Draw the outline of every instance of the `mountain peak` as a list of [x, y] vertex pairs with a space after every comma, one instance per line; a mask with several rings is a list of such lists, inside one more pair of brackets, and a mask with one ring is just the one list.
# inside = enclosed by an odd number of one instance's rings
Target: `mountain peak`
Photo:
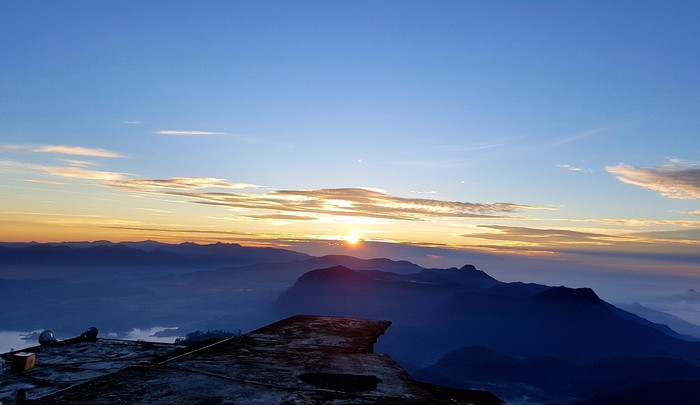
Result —
[[310, 271], [302, 275], [297, 281], [297, 283], [358, 283], [362, 283], [370, 281], [370, 278], [356, 271], [341, 265], [337, 265], [332, 267]]
[[308, 262], [313, 264], [319, 268], [326, 268], [337, 265], [341, 265], [354, 270], [377, 270], [393, 272], [399, 274], [413, 274], [425, 270], [422, 267], [407, 261], [397, 261], [386, 258], [360, 259], [352, 256], [340, 255], [328, 255], [309, 259]]
[[477, 271], [477, 269], [474, 265], [468, 264], [467, 264], [463, 266], [458, 270], [463, 271]]
[[564, 303], [598, 303], [603, 302], [591, 288], [570, 288], [562, 286], [557, 287], [553, 287], [536, 295], [535, 297], [540, 300], [547, 301], [554, 301]]

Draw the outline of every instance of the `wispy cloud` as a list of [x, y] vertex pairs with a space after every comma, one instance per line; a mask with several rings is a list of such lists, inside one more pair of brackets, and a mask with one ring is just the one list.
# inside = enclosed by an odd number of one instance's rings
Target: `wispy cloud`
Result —
[[15, 217], [24, 217], [23, 220], [27, 222], [46, 225], [53, 225], [73, 227], [96, 226], [104, 227], [123, 226], [137, 226], [142, 224], [142, 222], [128, 219], [120, 219], [100, 215], [88, 214], [78, 214], [32, 211], [4, 211], [0, 213], [0, 218], [4, 215]]
[[174, 177], [167, 179], [131, 179], [117, 180], [110, 183], [111, 186], [118, 188], [140, 191], [146, 191], [159, 189], [164, 190], [197, 190], [209, 188], [237, 189], [260, 188], [264, 186], [245, 183], [236, 183], [217, 178]]
[[15, 216], [28, 216], [33, 217], [37, 216], [50, 217], [59, 216], [63, 217], [86, 218], [105, 218], [99, 215], [89, 214], [74, 214], [64, 213], [58, 214], [51, 212], [27, 211], [2, 211], [0, 214], [10, 215]]
[[613, 127], [605, 126], [576, 132], [554, 138], [548, 141], [544, 146], [549, 147], [555, 148], [586, 139], [597, 136], [609, 131]]
[[649, 219], [642, 218], [636, 219], [623, 219], [602, 218], [589, 221], [595, 222], [632, 227], [641, 227], [655, 225], [667, 225], [685, 227], [689, 228], [696, 227], [700, 227], [700, 221], [695, 220], [671, 220]]
[[513, 245], [546, 246], [550, 247], [556, 245], [579, 245], [583, 244], [592, 245], [609, 245], [612, 241], [617, 240], [626, 239], [624, 237], [608, 235], [600, 233], [558, 229], [541, 229], [525, 227], [504, 226], [496, 225], [481, 225], [480, 228], [489, 229], [497, 232], [487, 232], [466, 234], [462, 236], [473, 238], [507, 242]]
[[21, 181], [31, 183], [45, 184], [52, 185], [64, 185], [68, 183], [54, 181], [46, 180], [28, 179], [24, 179]]
[[151, 213], [151, 215], [167, 215], [172, 214], [172, 211], [161, 209], [137, 207], [136, 210], [145, 211]]
[[87, 218], [85, 219], [73, 218], [62, 216], [54, 216], [56, 217], [42, 218], [33, 221], [40, 224], [67, 227], [101, 227], [110, 228], [136, 226], [142, 224], [142, 222], [128, 219], [106, 218], [105, 217], [99, 218]]
[[104, 181], [115, 181], [123, 178], [127, 175], [123, 173], [114, 172], [90, 170], [77, 167], [67, 167], [45, 166], [37, 166], [37, 169], [52, 175], [60, 177]]
[[666, 197], [677, 199], [700, 199], [700, 162], [689, 162], [673, 159], [667, 164], [655, 167], [635, 167], [624, 164], [620, 164], [616, 166], [609, 166], [605, 169], [610, 173], [616, 175], [617, 179], [625, 183], [642, 187], [656, 191]]
[[7, 152], [25, 152], [46, 153], [63, 154], [68, 155], [92, 157], [111, 158], [123, 158], [127, 156], [116, 152], [110, 151], [100, 148], [90, 148], [79, 146], [53, 145], [41, 145], [19, 144], [5, 144], [0, 146], [0, 151]]
[[305, 215], [279, 214], [263, 214], [261, 215], [247, 215], [246, 218], [257, 219], [264, 219], [282, 221], [313, 221], [318, 219], [317, 217]]
[[50, 145], [42, 145], [32, 149], [33, 152], [64, 154], [80, 156], [114, 158], [123, 158], [125, 155], [100, 148], [89, 148], [78, 146]]
[[[676, 219], [665, 219], [643, 218], [588, 218], [584, 219], [562, 218], [555, 218], [551, 221], [556, 221], [568, 223], [596, 223], [608, 225], [614, 225], [624, 227], [631, 227], [635, 228], [659, 225], [692, 228], [700, 228], [700, 220]], [[689, 214], [693, 214], [691, 211]]]
[[160, 130], [152, 132], [158, 135], [175, 136], [205, 136], [224, 135], [228, 134], [224, 132], [199, 131], [193, 131], [171, 130]]
[[82, 161], [66, 159], [59, 159], [66, 162], [70, 166], [62, 166], [42, 165], [5, 160], [0, 162], [0, 167], [17, 170], [23, 172], [39, 172], [59, 177], [98, 181], [104, 186], [131, 191], [158, 192], [165, 194], [175, 191], [188, 191], [208, 189], [241, 189], [260, 188], [265, 186], [246, 183], [237, 183], [217, 178], [177, 177], [166, 179], [138, 179], [128, 178], [134, 176], [125, 173], [93, 170], [85, 168], [92, 163]]
[[448, 150], [455, 152], [471, 152], [502, 148], [511, 145], [514, 141], [524, 138], [521, 136], [496, 141], [454, 145], [445, 146], [441, 146], [440, 149]]
[[566, 229], [541, 229], [537, 228], [491, 225], [478, 226], [488, 231], [461, 235], [475, 241], [479, 240], [490, 241], [483, 244], [476, 242], [471, 242], [471, 246], [488, 249], [495, 251], [518, 253], [543, 253], [547, 254], [568, 253], [620, 254], [624, 252], [634, 252], [641, 255], [655, 255], [662, 254], [666, 257], [690, 255], [697, 259], [697, 248], [700, 243], [700, 236], [697, 229], [673, 231], [638, 233], [610, 234], [600, 231], [582, 231]]
[[582, 168], [575, 166], [567, 164], [560, 164], [556, 166], [558, 167], [570, 171], [577, 172], [581, 172], [582, 170]]
[[670, 240], [683, 241], [686, 243], [693, 243], [700, 244], [700, 228], [692, 228], [688, 229], [675, 230], [665, 231], [640, 232], [632, 235], [636, 235], [646, 237], [652, 237], [661, 240]]
[[0, 152], [12, 152], [21, 151], [25, 149], [26, 149], [26, 145], [8, 144], [2, 144], [4, 145], [0, 145]]
[[87, 180], [108, 181], [115, 181], [125, 179], [127, 175], [125, 173], [102, 171], [91, 170], [79, 167], [71, 166], [59, 166], [39, 165], [21, 162], [9, 161], [0, 161], [0, 167], [4, 167], [17, 170], [24, 171], [42, 172], [54, 176], [66, 178], [70, 178]]
[[72, 166], [83, 167], [88, 167], [93, 166], [96, 164], [95, 163], [87, 161], [70, 159], [57, 159], [66, 163], [67, 163]]
[[340, 188], [336, 189], [290, 190], [278, 190], [260, 194], [221, 192], [194, 192], [162, 189], [162, 193], [188, 198], [195, 203], [228, 207], [243, 211], [252, 211], [251, 215], [259, 215], [266, 211], [277, 215], [284, 215], [286, 220], [295, 219], [307, 219], [299, 213], [313, 218], [317, 216], [358, 217], [412, 221], [424, 221], [442, 218], [513, 218], [515, 213], [529, 209], [552, 209], [548, 207], [539, 207], [509, 203], [475, 203], [399, 197], [390, 195], [380, 191], [362, 188]]

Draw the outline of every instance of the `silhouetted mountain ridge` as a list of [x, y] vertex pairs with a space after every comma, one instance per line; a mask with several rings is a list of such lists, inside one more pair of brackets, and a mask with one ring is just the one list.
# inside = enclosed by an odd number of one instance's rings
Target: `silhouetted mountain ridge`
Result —
[[401, 274], [408, 274], [418, 272], [425, 269], [424, 268], [408, 261], [398, 261], [385, 258], [361, 259], [355, 257], [342, 255], [325, 255], [327, 256], [316, 257], [305, 260], [306, 264], [313, 266], [313, 269], [320, 269], [332, 267], [337, 265], [341, 265], [350, 269], [357, 270], [379, 270]]
[[27, 266], [51, 266], [55, 267], [70, 266], [76, 267], [85, 266], [107, 267], [112, 266], [159, 266], [182, 267], [205, 267], [235, 265], [244, 265], [275, 262], [286, 262], [309, 259], [309, 255], [288, 250], [265, 247], [244, 247], [238, 244], [227, 244], [219, 243], [204, 245], [185, 243], [174, 245], [151, 241], [115, 243], [107, 241], [76, 242], [37, 244], [5, 246], [0, 245], [0, 265]]
[[588, 288], [570, 288], [562, 286], [557, 287], [553, 287], [537, 294], [534, 298], [541, 301], [546, 302], [573, 305], [577, 304], [586, 305], [591, 305], [602, 304], [602, 301], [592, 289]]
[[[400, 275], [379, 271], [359, 271], [339, 265], [306, 273], [275, 302], [273, 308], [279, 316], [297, 312], [330, 315], [370, 317], [393, 320], [393, 331], [382, 339], [380, 347], [416, 371], [416, 364], [435, 363], [419, 372], [430, 382], [472, 388], [476, 386], [516, 397], [531, 389], [542, 402], [560, 403], [592, 396], [628, 384], [668, 377], [700, 377], [700, 344], [683, 340], [672, 330], [625, 312], [604, 301], [590, 288], [549, 287], [535, 284], [503, 283], [472, 267], [423, 270], [417, 273]], [[456, 350], [452, 357], [442, 357], [446, 350]]]
[[342, 265], [338, 265], [329, 268], [314, 270], [306, 273], [298, 279], [297, 283], [304, 284], [320, 284], [343, 283], [364, 284], [371, 283], [373, 279], [358, 271], [352, 270]]
[[146, 252], [121, 245], [100, 245], [83, 248], [73, 248], [63, 245], [41, 244], [24, 247], [14, 248], [0, 247], [0, 264], [20, 266], [145, 266], [180, 266], [190, 264], [186, 259], [179, 255], [172, 253], [160, 251]]
[[650, 308], [646, 307], [636, 301], [635, 303], [625, 304], [616, 303], [615, 306], [629, 313], [633, 314], [659, 326], [669, 328], [690, 340], [696, 340], [700, 339], [700, 326], [694, 324], [668, 313], [654, 310]]
[[[653, 328], [662, 332], [663, 333], [676, 338], [689, 341], [699, 342], [700, 338], [680, 333], [674, 328], [669, 327], [666, 323], [653, 322], [646, 318], [611, 304], [606, 303], [609, 309], [622, 318], [628, 320]], [[694, 328], [700, 329], [700, 328], [693, 324], [687, 323], [690, 328], [696, 327]], [[681, 319], [681, 325], [683, 322]]]

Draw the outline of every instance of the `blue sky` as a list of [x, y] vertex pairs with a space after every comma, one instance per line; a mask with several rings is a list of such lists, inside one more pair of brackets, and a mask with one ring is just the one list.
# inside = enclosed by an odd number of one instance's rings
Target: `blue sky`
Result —
[[646, 252], [680, 258], [686, 273], [699, 269], [688, 263], [700, 242], [700, 53], [698, 48], [700, 9], [698, 2], [626, 1], [352, 1], [2, 1], [0, 5], [0, 171], [2, 240], [111, 240], [222, 241], [283, 245], [296, 241], [336, 240], [354, 232], [365, 240], [562, 257], [570, 250], [627, 254]]

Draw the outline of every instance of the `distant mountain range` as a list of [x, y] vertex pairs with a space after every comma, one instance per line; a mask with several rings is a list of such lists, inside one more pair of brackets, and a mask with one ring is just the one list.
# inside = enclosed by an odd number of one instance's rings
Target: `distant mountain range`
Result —
[[[604, 302], [589, 288], [576, 289], [517, 283], [502, 283], [468, 265], [461, 269], [425, 270], [415, 274], [403, 275], [379, 271], [360, 271], [337, 266], [306, 273], [275, 302], [279, 314], [304, 313], [359, 316], [391, 319], [393, 332], [381, 340], [379, 347], [407, 364], [419, 379], [444, 384], [487, 389], [504, 398], [525, 398], [538, 403], [564, 403], [602, 394], [611, 390], [637, 383], [683, 378], [700, 380], [700, 344], [663, 325], [656, 324]], [[435, 362], [427, 368], [419, 364]]]
[[[164, 244], [152, 241], [119, 243], [101, 241], [52, 244], [0, 244], [0, 326], [12, 330], [54, 329], [58, 334], [73, 335], [94, 324], [104, 332], [125, 332], [135, 327], [178, 326], [181, 334], [199, 329], [240, 329], [245, 331], [296, 313], [365, 317], [392, 320], [393, 326], [378, 342], [377, 351], [389, 353], [418, 378], [432, 383], [490, 390], [502, 398], [528, 403], [559, 404], [620, 398], [659, 391], [668, 386], [684, 386], [680, 381], [700, 381], [700, 343], [696, 342], [697, 329], [634, 304], [626, 310], [601, 300], [593, 290], [520, 283], [503, 283], [470, 265], [446, 269], [427, 269], [406, 261], [335, 256], [314, 257], [283, 249], [245, 247], [234, 244]], [[673, 324], [676, 330], [656, 321]]]
[[[95, 242], [70, 242], [45, 244], [31, 243], [0, 243], [0, 265], [7, 268], [18, 267], [45, 270], [60, 268], [88, 268], [99, 269], [116, 267], [123, 268], [167, 268], [177, 272], [183, 269], [209, 269], [227, 266], [239, 266], [264, 263], [287, 262], [307, 259], [312, 256], [290, 250], [271, 248], [244, 247], [238, 244], [229, 244], [219, 243], [202, 245], [193, 243], [169, 244], [151, 241], [114, 243], [107, 241]], [[50, 277], [61, 277], [53, 273]], [[85, 273], [78, 272], [81, 277]]]
[[658, 324], [662, 324], [666, 325], [679, 333], [687, 335], [691, 339], [698, 339], [700, 336], [700, 326], [686, 321], [678, 317], [668, 313], [654, 310], [644, 306], [638, 302], [630, 303], [629, 304], [617, 303], [614, 305], [626, 311], [637, 315], [648, 320]]

